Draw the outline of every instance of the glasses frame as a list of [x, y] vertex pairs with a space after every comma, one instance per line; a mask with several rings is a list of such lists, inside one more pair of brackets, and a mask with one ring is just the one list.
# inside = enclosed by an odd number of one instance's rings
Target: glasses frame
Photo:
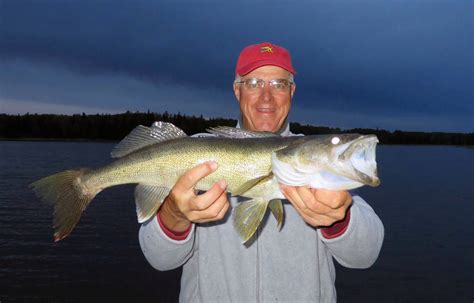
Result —
[[275, 79], [265, 80], [258, 78], [246, 78], [248, 79], [243, 79], [234, 81], [234, 83], [239, 84], [245, 84], [248, 80], [256, 81], [257, 87], [255, 88], [249, 88], [244, 85], [244, 89], [251, 91], [258, 91], [264, 88], [267, 82], [269, 83], [270, 89], [272, 89], [281, 92], [286, 92], [287, 88], [283, 89], [275, 89], [274, 85], [279, 84], [281, 84], [277, 82], [284, 81], [288, 82], [288, 88], [291, 90], [292, 85], [296, 84], [292, 81], [288, 79]]

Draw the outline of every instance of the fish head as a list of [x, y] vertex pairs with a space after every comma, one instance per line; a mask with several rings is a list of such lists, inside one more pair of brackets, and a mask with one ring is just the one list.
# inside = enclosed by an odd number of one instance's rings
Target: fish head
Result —
[[307, 136], [295, 141], [288, 147], [275, 153], [272, 160], [273, 170], [280, 182], [296, 186], [307, 185], [311, 187], [341, 190], [353, 189], [364, 185], [377, 186], [381, 183], [378, 177], [375, 151], [378, 140], [375, 135], [345, 134], [335, 135]]

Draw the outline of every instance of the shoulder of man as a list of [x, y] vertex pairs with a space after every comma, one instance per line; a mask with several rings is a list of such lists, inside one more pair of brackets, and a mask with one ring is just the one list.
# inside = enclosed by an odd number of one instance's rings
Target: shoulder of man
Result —
[[290, 127], [288, 121], [284, 126], [282, 130], [280, 131], [280, 135], [284, 137], [299, 136], [304, 136], [304, 134], [296, 134], [290, 131]]
[[287, 132], [289, 133], [285, 135], [282, 134], [282, 136], [285, 136], [283, 137], [288, 136], [288, 137], [295, 136], [304, 136], [304, 134], [296, 134], [291, 132]]

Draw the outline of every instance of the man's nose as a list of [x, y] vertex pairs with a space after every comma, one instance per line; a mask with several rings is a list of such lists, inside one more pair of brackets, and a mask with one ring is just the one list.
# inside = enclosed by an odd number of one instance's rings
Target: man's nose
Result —
[[268, 102], [270, 101], [272, 96], [271, 95], [270, 87], [269, 83], [265, 83], [267, 84], [262, 88], [262, 97], [263, 101]]

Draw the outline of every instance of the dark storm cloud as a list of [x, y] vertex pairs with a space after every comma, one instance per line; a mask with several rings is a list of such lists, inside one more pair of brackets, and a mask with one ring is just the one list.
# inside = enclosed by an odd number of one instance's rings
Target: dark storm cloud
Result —
[[[212, 31], [220, 26], [220, 22], [206, 22], [208, 15], [200, 13], [198, 18], [194, 13], [200, 6], [197, 2], [193, 4], [167, 3], [161, 4], [151, 1], [73, 1], [69, 2], [47, 1], [21, 2], [7, 2], [4, 6], [4, 23], [8, 25], [4, 27], [4, 46], [1, 51], [5, 55], [16, 56], [64, 63], [70, 68], [79, 69], [85, 72], [115, 71], [126, 72], [139, 77], [153, 78], [166, 77], [177, 81], [215, 83], [199, 76], [211, 67], [219, 73], [220, 66], [224, 66], [228, 75], [238, 50], [225, 49], [221, 42], [223, 37], [215, 34], [216, 40], [211, 40]], [[215, 76], [215, 81], [223, 78]]]
[[[164, 82], [201, 94], [197, 99], [228, 96], [236, 59], [239, 51], [246, 44], [269, 40], [287, 47], [291, 50], [298, 73], [294, 115], [295, 120], [310, 119], [305, 113], [324, 113], [346, 119], [338, 125], [360, 126], [354, 117], [365, 117], [359, 124], [374, 120], [380, 124], [375, 126], [396, 128], [396, 116], [402, 129], [407, 125], [420, 129], [441, 120], [448, 121], [473, 113], [472, 1], [298, 1], [239, 1], [231, 4], [218, 1], [45, 1], [3, 1], [1, 9], [1, 38], [0, 56], [7, 59], [18, 58], [33, 62], [61, 64], [66, 73], [72, 72], [84, 75], [103, 75], [120, 74], [156, 85]], [[466, 120], [463, 131], [474, 129], [473, 123]], [[320, 120], [307, 121], [318, 124]], [[421, 118], [416, 126], [416, 117]]]
[[[335, 108], [355, 107], [362, 106], [364, 110], [376, 112], [380, 109], [395, 111], [429, 112], [434, 113], [444, 110], [455, 112], [472, 109], [472, 103], [466, 101], [472, 94], [472, 25], [472, 11], [466, 10], [470, 6], [466, 2], [390, 1], [373, 2], [367, 6], [355, 1], [349, 4], [328, 6], [321, 14], [330, 18], [316, 18], [315, 33], [309, 43], [314, 46], [302, 50], [300, 61], [307, 62], [313, 58], [313, 64], [304, 65], [300, 70], [305, 77], [301, 80], [310, 93], [351, 101], [334, 104]], [[309, 21], [299, 26], [311, 26]]]
[[233, 113], [234, 118], [238, 112], [236, 100], [233, 111], [230, 102], [221, 101], [232, 99], [231, 92], [208, 88], [204, 89], [185, 86], [169, 81], [162, 81], [155, 83], [140, 80], [121, 73], [80, 74], [49, 64], [33, 63], [18, 59], [0, 63], [0, 82], [2, 86], [0, 97], [0, 111], [13, 114], [29, 112], [46, 113], [94, 113], [134, 111], [178, 112], [190, 114], [202, 115], [206, 117], [226, 116]]

